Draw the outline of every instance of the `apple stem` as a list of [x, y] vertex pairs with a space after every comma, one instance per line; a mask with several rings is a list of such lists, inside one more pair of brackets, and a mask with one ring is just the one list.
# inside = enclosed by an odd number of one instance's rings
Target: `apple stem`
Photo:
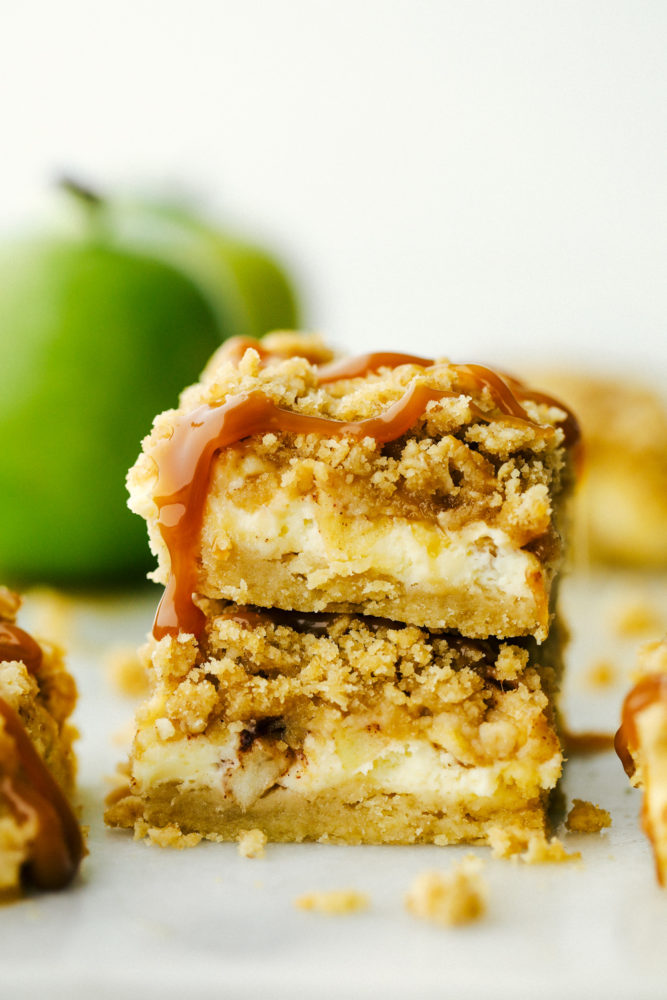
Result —
[[81, 206], [89, 233], [95, 238], [102, 238], [105, 234], [107, 221], [105, 217], [108, 204], [107, 200], [97, 191], [93, 188], [68, 175], [62, 175], [58, 181], [58, 187], [62, 190]]
[[80, 201], [88, 206], [97, 208], [104, 203], [103, 197], [95, 190], [68, 175], [63, 175], [58, 182], [58, 186], [63, 190], [72, 195]]

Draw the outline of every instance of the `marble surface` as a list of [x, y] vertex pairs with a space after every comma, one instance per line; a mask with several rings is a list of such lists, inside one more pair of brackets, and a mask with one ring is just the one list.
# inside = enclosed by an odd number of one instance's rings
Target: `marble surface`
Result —
[[[186, 852], [150, 848], [123, 833], [105, 830], [101, 816], [107, 776], [124, 753], [122, 738], [134, 706], [111, 688], [103, 664], [117, 643], [138, 643], [150, 626], [156, 594], [146, 592], [131, 596], [67, 599], [55, 615], [49, 601], [38, 595], [28, 599], [24, 620], [68, 637], [71, 665], [80, 685], [80, 783], [91, 852], [75, 885], [68, 892], [32, 897], [0, 909], [3, 995], [15, 997], [129, 996], [156, 997], [288, 997], [458, 997], [663, 997], [667, 972], [667, 894], [656, 887], [649, 847], [638, 826], [640, 794], [630, 788], [613, 753], [571, 759], [565, 771], [564, 795], [592, 800], [610, 810], [614, 825], [604, 835], [562, 835], [568, 849], [581, 851], [581, 862], [538, 866], [491, 860], [488, 850], [477, 847], [489, 891], [488, 912], [478, 924], [446, 930], [413, 919], [402, 900], [415, 875], [427, 869], [445, 870], [470, 851], [466, 848], [339, 847], [319, 845], [268, 845], [265, 859], [244, 860], [233, 845], [203, 844]], [[573, 729], [614, 728], [638, 643], [646, 636], [621, 634], [623, 614], [634, 601], [654, 609], [658, 629], [661, 608], [667, 608], [667, 580], [586, 575], [566, 582], [564, 597], [573, 630], [564, 706]], [[325, 916], [296, 909], [293, 900], [307, 890], [355, 887], [371, 896], [369, 911], [342, 917]], [[590, 669], [604, 659], [616, 680], [603, 689], [591, 684]]]

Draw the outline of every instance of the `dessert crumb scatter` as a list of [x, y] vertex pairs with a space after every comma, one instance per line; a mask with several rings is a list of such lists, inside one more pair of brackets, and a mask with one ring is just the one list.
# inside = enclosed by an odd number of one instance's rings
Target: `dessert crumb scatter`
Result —
[[406, 909], [414, 916], [446, 927], [466, 924], [480, 919], [486, 911], [486, 886], [480, 876], [481, 860], [473, 855], [468, 855], [460, 864], [456, 865], [448, 872], [427, 871], [417, 876], [410, 888], [405, 898]]
[[247, 858], [263, 858], [265, 855], [265, 846], [267, 842], [267, 837], [259, 828], [253, 829], [241, 832], [238, 838], [238, 851], [241, 856]]
[[574, 798], [572, 806], [567, 816], [565, 825], [569, 831], [577, 833], [596, 833], [611, 826], [611, 817], [608, 811], [601, 807], [588, 801]]
[[369, 905], [369, 899], [367, 895], [354, 889], [340, 889], [342, 890], [313, 891], [298, 897], [295, 901], [295, 905], [298, 909], [315, 911], [329, 915], [344, 915], [367, 909]]

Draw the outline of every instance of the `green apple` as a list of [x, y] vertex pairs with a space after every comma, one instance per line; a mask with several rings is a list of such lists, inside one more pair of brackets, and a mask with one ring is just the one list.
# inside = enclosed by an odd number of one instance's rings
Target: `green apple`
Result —
[[[295, 310], [288, 282], [269, 256], [229, 243], [210, 230], [199, 236], [193, 223], [186, 239], [160, 240], [149, 253], [150, 240], [128, 239], [91, 199], [91, 218], [78, 234], [33, 240], [0, 251], [0, 580], [75, 583], [129, 579], [144, 573], [151, 563], [143, 523], [126, 508], [125, 476], [156, 413], [177, 404], [178, 392], [197, 377], [209, 356], [226, 336], [237, 332], [258, 335], [270, 328], [293, 325]], [[220, 281], [214, 278], [216, 254], [219, 258]]]

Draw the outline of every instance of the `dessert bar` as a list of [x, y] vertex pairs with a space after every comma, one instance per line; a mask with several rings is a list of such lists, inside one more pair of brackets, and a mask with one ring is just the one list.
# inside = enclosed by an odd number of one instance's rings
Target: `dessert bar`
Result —
[[156, 837], [156, 833], [231, 839], [253, 826], [273, 840], [329, 840], [354, 843], [489, 842], [500, 827], [519, 839], [545, 830], [548, 799], [563, 764], [555, 708], [560, 666], [561, 633], [556, 620], [556, 580], [562, 557], [565, 509], [578, 433], [575, 418], [555, 401], [485, 367], [386, 353], [327, 362], [313, 343], [292, 334], [266, 342], [231, 340], [216, 353], [197, 385], [184, 390], [178, 409], [160, 415], [128, 480], [131, 508], [146, 518], [164, 592], [146, 653], [152, 693], [139, 712], [127, 779], [111, 799], [107, 820]]
[[653, 846], [658, 881], [664, 886], [667, 882], [667, 637], [660, 642], [651, 643], [643, 648], [640, 655], [640, 678], [624, 700], [621, 726], [616, 734], [615, 747], [632, 784], [643, 788], [642, 825]]
[[285, 359], [251, 347], [240, 355], [232, 341], [206, 369], [202, 382], [184, 391], [179, 409], [160, 415], [129, 478], [130, 506], [147, 520], [152, 547], [159, 560], [155, 579], [167, 587], [158, 615], [156, 635], [200, 632], [205, 620], [192, 595], [289, 610], [368, 614], [479, 638], [530, 635], [545, 639], [553, 611], [554, 579], [561, 560], [564, 486], [571, 480], [576, 423], [558, 404], [480, 366], [436, 362], [404, 355], [378, 354], [318, 366], [299, 356]]
[[152, 641], [150, 652], [151, 697], [139, 711], [128, 785], [106, 814], [110, 823], [142, 830], [176, 824], [184, 834], [196, 832], [212, 839], [232, 839], [250, 826], [258, 827], [272, 840], [325, 840], [357, 843], [484, 842], [491, 828], [509, 825], [515, 833], [544, 831], [545, 804], [560, 775], [562, 758], [553, 706], [560, 668], [556, 631], [542, 647], [531, 641], [477, 640], [369, 617], [270, 611], [215, 602], [206, 607], [206, 629], [198, 642], [191, 636]]
[[68, 721], [76, 700], [76, 685], [64, 666], [59, 649], [45, 642], [39, 643], [15, 623], [20, 599], [5, 587], [0, 587], [0, 892], [17, 891], [24, 883], [43, 889], [61, 888], [74, 877], [84, 852], [81, 831], [68, 800], [73, 795], [76, 764], [72, 745], [76, 732]]

